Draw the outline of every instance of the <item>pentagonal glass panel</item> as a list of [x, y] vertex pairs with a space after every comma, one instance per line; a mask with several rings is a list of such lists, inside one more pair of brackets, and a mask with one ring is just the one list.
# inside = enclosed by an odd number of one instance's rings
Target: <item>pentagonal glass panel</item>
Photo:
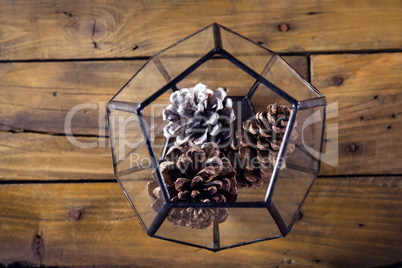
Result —
[[[245, 98], [255, 82], [255, 79], [254, 79], [241, 69], [229, 61], [219, 56], [216, 56], [201, 65], [184, 79], [177, 84], [177, 89], [192, 88], [199, 83], [205, 84], [209, 89], [214, 90], [220, 87], [226, 91], [227, 97], [232, 101], [236, 119], [232, 124], [232, 129], [235, 130], [237, 126], [240, 126], [242, 122], [252, 116], [252, 108], [248, 99]], [[228, 140], [226, 144], [220, 144], [221, 148], [230, 146], [230, 140]], [[232, 78], [236, 76], [236, 80]]]
[[153, 170], [149, 154], [141, 128], [137, 114], [111, 109], [109, 115], [109, 125], [113, 149], [113, 157], [115, 169], [115, 173], [127, 197], [130, 201], [140, 219], [147, 228], [150, 225], [156, 215], [156, 211], [152, 207], [154, 200], [148, 193], [148, 183], [155, 183], [151, 174]]
[[[323, 124], [323, 107], [316, 107], [311, 109], [299, 111], [296, 118], [296, 125], [292, 132], [293, 138], [290, 139], [286, 148], [283, 160], [283, 168], [279, 170], [272, 197], [272, 200], [275, 204], [277, 209], [281, 215], [287, 226], [290, 226], [300, 206], [312, 183], [318, 174], [319, 162], [321, 150], [321, 139]], [[289, 150], [295, 150], [289, 154], [285, 153]]]

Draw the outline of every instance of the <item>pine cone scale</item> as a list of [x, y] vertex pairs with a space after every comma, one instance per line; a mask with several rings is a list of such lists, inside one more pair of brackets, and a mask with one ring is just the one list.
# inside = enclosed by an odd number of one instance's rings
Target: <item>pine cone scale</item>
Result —
[[190, 180], [186, 178], [178, 178], [175, 182], [175, 189], [179, 192], [188, 187], [185, 186], [190, 183]]
[[208, 182], [212, 180], [214, 178], [215, 174], [215, 168], [211, 166], [206, 166], [206, 167], [202, 169], [202, 170], [198, 172], [196, 176], [202, 178], [203, 182]]
[[[179, 175], [182, 175], [182, 172], [179, 170], [174, 162], [166, 161], [168, 162], [163, 162], [160, 166], [160, 170], [165, 180], [165, 182], [169, 184], [170, 183], [174, 182], [174, 179], [181, 176]], [[155, 175], [154, 176], [155, 178]]]

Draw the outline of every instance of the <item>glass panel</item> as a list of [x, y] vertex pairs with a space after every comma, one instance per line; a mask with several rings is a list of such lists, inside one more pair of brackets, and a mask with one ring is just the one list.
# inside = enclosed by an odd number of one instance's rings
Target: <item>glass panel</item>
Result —
[[131, 202], [135, 208], [138, 216], [147, 227], [149, 226], [156, 215], [156, 211], [152, 207], [154, 200], [148, 193], [148, 183], [155, 184], [152, 174], [153, 169], [149, 155], [137, 116], [136, 114], [114, 110], [111, 110], [109, 117], [109, 126], [111, 129], [111, 138], [113, 143], [115, 171], [118, 179]]
[[190, 57], [199, 58], [214, 48], [214, 41], [213, 34], [212, 25], [210, 25], [188, 36], [176, 43], [166, 49], [161, 51], [156, 54], [159, 58], [163, 54], [167, 58], [174, 57], [179, 60], [182, 57]]
[[158, 186], [157, 182], [153, 178], [152, 174], [153, 168], [149, 168], [147, 169], [143, 169], [129, 174], [119, 175], [118, 178], [122, 186], [122, 187], [129, 197], [136, 211], [137, 215], [144, 224], [146, 228], [148, 228], [156, 216], [162, 205], [165, 200], [161, 194], [159, 199], [153, 198], [149, 193]]
[[156, 64], [158, 68], [164, 75], [167, 81], [169, 81], [179, 75], [209, 52], [214, 48], [214, 43], [213, 36], [212, 27], [210, 27], [186, 39], [164, 51], [154, 56], [153, 60]]
[[315, 177], [315, 174], [307, 173], [300, 171], [288, 168], [284, 170], [279, 171], [278, 177], [275, 185], [272, 200], [283, 219], [288, 228], [296, 214], [296, 212], [300, 206], [309, 188]]
[[152, 57], [128, 83], [118, 94], [114, 99], [118, 101], [135, 102], [140, 103], [161, 88], [168, 82], [182, 72], [208, 52], [213, 49], [213, 40], [212, 27], [209, 27], [201, 31], [184, 39], [176, 44], [160, 52]]
[[274, 237], [281, 234], [275, 222], [266, 208], [228, 208], [228, 216], [227, 220], [219, 225], [220, 243], [221, 248], [244, 242], [251, 242], [260, 239], [265, 239]]
[[323, 107], [317, 107], [299, 111], [296, 117], [296, 123], [292, 133], [298, 137], [294, 141], [295, 149], [293, 153], [288, 155], [286, 160], [287, 167], [305, 171], [305, 172], [315, 174], [318, 170], [320, 147], [322, 138], [323, 118]]
[[235, 245], [239, 243], [250, 242], [260, 239], [272, 238], [281, 234], [273, 219], [266, 208], [173, 208], [169, 215], [155, 235], [165, 238], [176, 240], [211, 249], [219, 249]]
[[259, 46], [246, 38], [223, 27], [221, 27], [222, 45], [224, 50], [228, 52], [239, 60], [246, 65], [258, 73], [261, 74], [266, 67], [271, 58], [274, 54], [266, 49]]
[[152, 103], [144, 108], [142, 112], [145, 123], [146, 123], [152, 147], [154, 150], [155, 154], [158, 159], [162, 156], [162, 151], [165, 145], [166, 138], [163, 133], [163, 129], [168, 122], [163, 120], [163, 110], [170, 104], [171, 104], [170, 100], [170, 96], [173, 90], [169, 90], [164, 93], [153, 101]]
[[317, 108], [299, 111], [296, 118], [296, 126], [292, 132], [296, 137], [293, 142], [288, 143], [287, 149], [294, 146], [293, 153], [285, 154], [284, 158], [285, 168], [279, 171], [273, 193], [272, 200], [288, 226], [290, 225], [310, 186], [316, 176], [318, 171], [319, 161], [320, 146], [322, 138], [323, 116], [323, 107], [315, 107]]
[[165, 85], [166, 81], [164, 77], [156, 65], [154, 61], [148, 61], [132, 79], [124, 87], [113, 99], [117, 101], [131, 102], [140, 103], [145, 100]]
[[[176, 240], [183, 242], [188, 243], [202, 247], [214, 248], [213, 229], [213, 219], [217, 216], [219, 217], [220, 213], [226, 213], [225, 209], [209, 208], [172, 208], [168, 216], [156, 233], [156, 235], [165, 238]], [[200, 217], [194, 217], [194, 215], [200, 215]]]
[[266, 79], [278, 87], [297, 100], [300, 101], [312, 98], [321, 97], [322, 95], [313, 89], [314, 88], [310, 85], [280, 57], [277, 57], [268, 71], [265, 75], [263, 75]]
[[285, 105], [292, 109], [292, 105], [288, 101], [277, 94], [263, 84], [259, 84], [256, 89], [251, 98], [251, 103], [256, 114], [259, 111], [264, 111], [266, 110], [268, 105], [271, 104], [277, 103], [279, 105]]
[[228, 97], [238, 96], [242, 97], [246, 96], [254, 83], [255, 79], [254, 79], [242, 70], [228, 60], [218, 57], [214, 57], [203, 64], [192, 73], [189, 75], [177, 85], [179, 89], [193, 87], [199, 83], [203, 83], [211, 89], [214, 90], [219, 87], [225, 88], [228, 95]]

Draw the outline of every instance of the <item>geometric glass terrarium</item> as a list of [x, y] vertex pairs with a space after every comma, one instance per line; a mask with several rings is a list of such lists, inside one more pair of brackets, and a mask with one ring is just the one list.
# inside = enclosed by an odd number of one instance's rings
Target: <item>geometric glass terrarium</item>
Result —
[[303, 203], [319, 172], [326, 110], [326, 98], [303, 78], [277, 54], [218, 24], [214, 23], [154, 55], [145, 64], [108, 103], [107, 108], [115, 176], [149, 236], [215, 251], [285, 236], [289, 233]]

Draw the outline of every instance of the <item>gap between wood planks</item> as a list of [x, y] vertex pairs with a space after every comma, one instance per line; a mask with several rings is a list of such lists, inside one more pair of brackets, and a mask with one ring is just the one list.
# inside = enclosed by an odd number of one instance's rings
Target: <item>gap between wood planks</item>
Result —
[[[34, 184], [75, 184], [98, 183], [116, 183], [119, 182], [115, 179], [108, 179], [104, 180], [98, 179], [91, 180], [85, 179], [87, 180], [81, 180], [77, 179], [75, 180], [0, 180], [0, 185], [11, 185]], [[396, 177], [402, 177], [402, 174], [348, 174], [344, 174], [340, 175], [318, 175], [317, 180], [327, 179], [340, 178], [338, 179], [356, 178], [360, 177], [365, 178]]]
[[[317, 51], [295, 52], [284, 52], [278, 53], [274, 51], [276, 53], [280, 56], [300, 56], [323, 55], [328, 55], [351, 54], [369, 54], [392, 53], [402, 53], [402, 49], [370, 49], [366, 50], [345, 50], [323, 51]], [[44, 62], [75, 62], [98, 61], [120, 61], [143, 60], [147, 60], [152, 56], [140, 56], [136, 57], [124, 57], [102, 58], [103, 57], [97, 58], [89, 58], [67, 59], [40, 59], [18, 60], [0, 60], [0, 64], [3, 63], [10, 63], [17, 62], [15, 63]]]
[[[9, 128], [11, 129], [5, 130], [0, 129], [0, 132], [20, 133], [28, 133], [39, 134], [55, 136], [65, 136], [76, 137], [81, 138], [79, 137], [90, 138], [109, 138], [109, 135], [103, 135], [83, 134], [71, 134], [52, 132], [40, 131], [24, 129], [13, 128]], [[0, 122], [0, 125], [6, 126], [8, 125], [2, 124]], [[108, 132], [108, 130], [105, 131]]]

